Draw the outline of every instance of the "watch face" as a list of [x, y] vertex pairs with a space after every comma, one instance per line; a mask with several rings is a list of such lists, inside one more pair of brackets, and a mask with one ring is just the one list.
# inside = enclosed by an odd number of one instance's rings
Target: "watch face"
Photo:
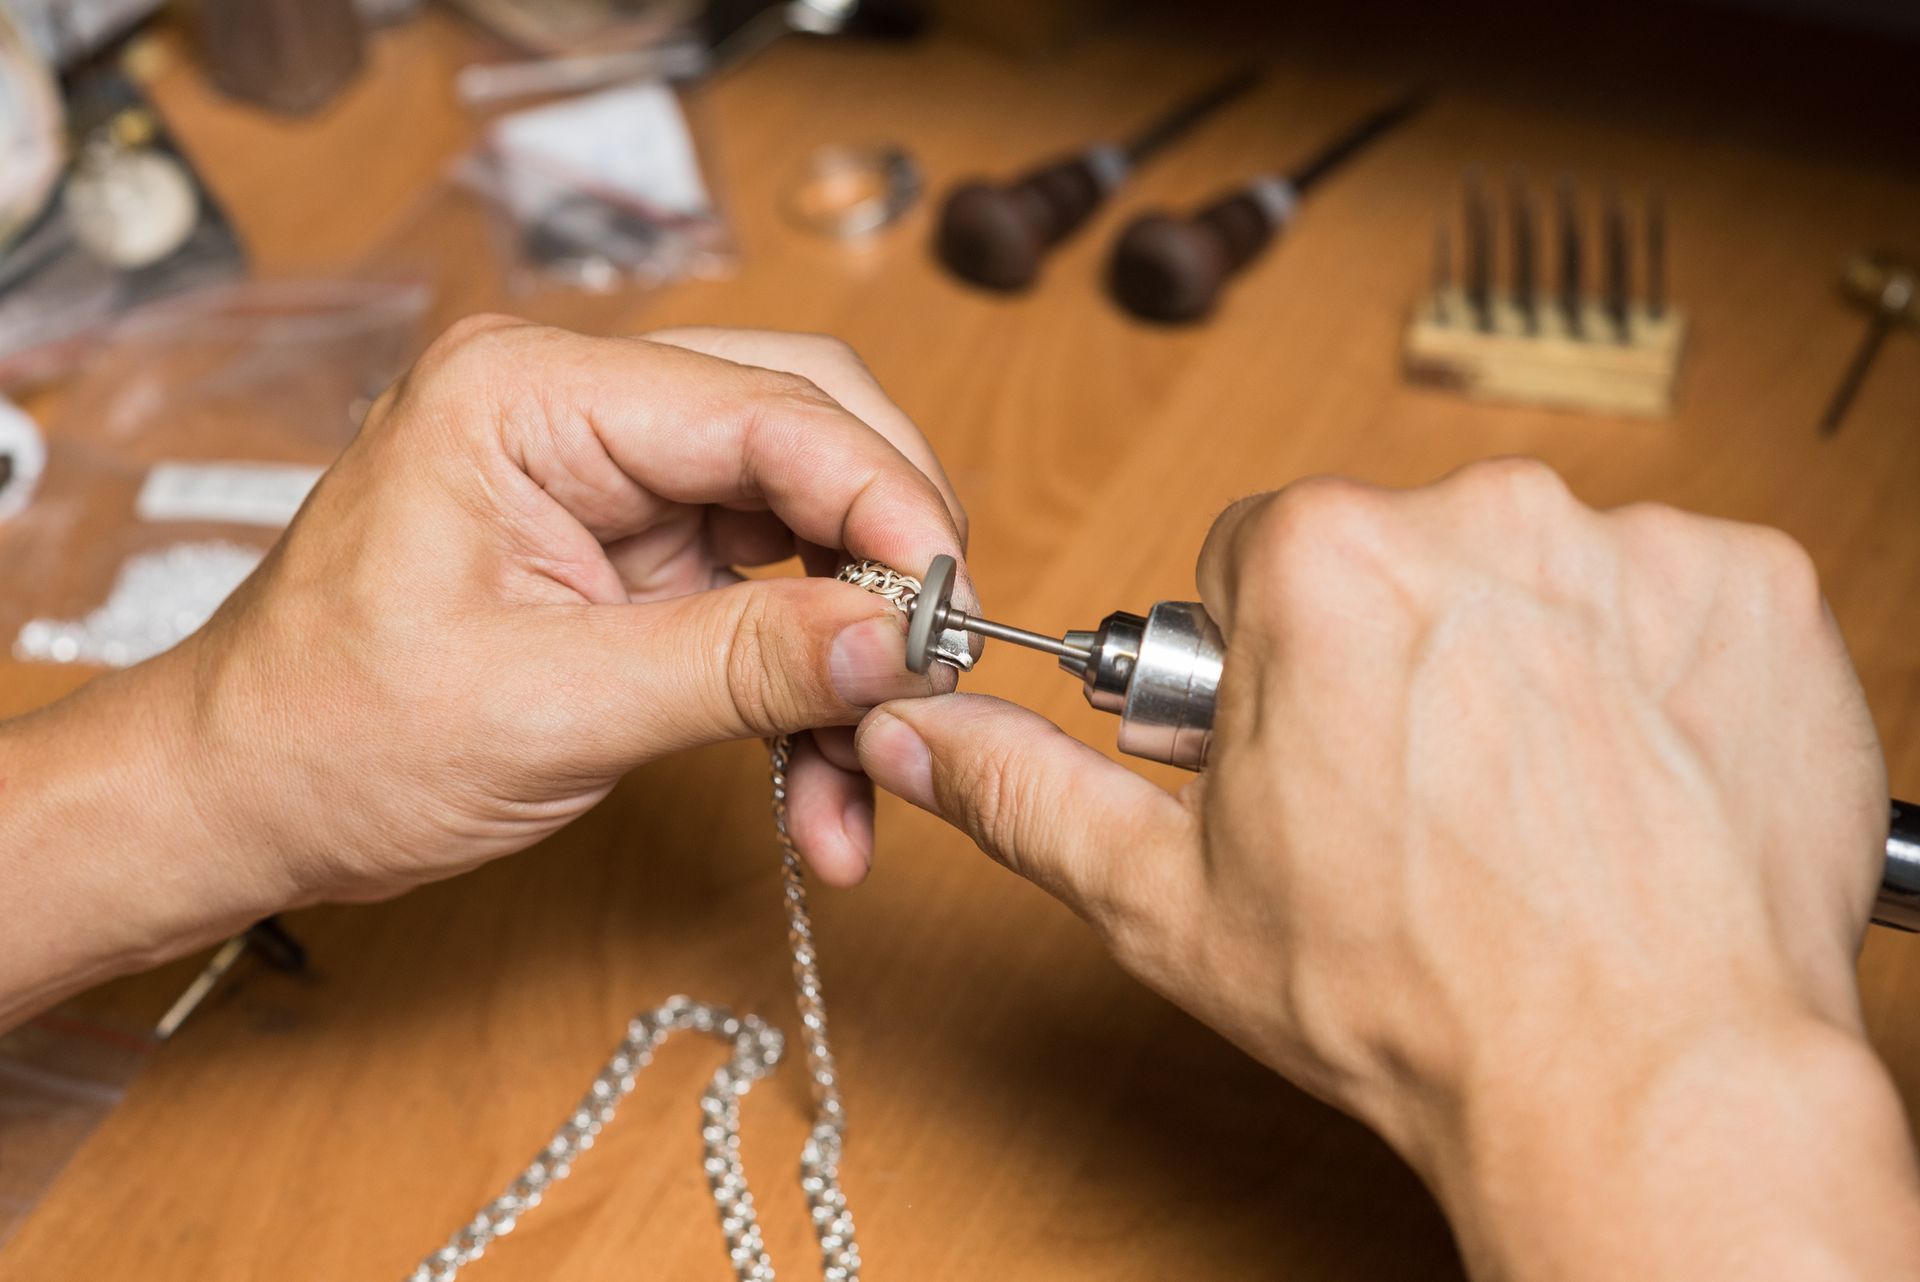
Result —
[[198, 199], [191, 179], [180, 162], [159, 150], [112, 148], [83, 163], [68, 182], [63, 199], [75, 237], [93, 256], [120, 269], [137, 269], [158, 262], [178, 250], [191, 236], [198, 216]]
[[50, 73], [4, 9], [0, 5], [0, 243], [6, 242], [40, 212], [56, 186], [64, 160], [62, 106]]

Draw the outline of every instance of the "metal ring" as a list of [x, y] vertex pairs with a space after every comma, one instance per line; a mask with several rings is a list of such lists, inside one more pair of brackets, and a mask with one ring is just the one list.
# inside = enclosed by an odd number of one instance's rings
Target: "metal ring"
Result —
[[955, 583], [956, 563], [953, 557], [941, 553], [933, 559], [921, 582], [921, 587], [909, 614], [905, 651], [907, 667], [915, 673], [926, 673], [936, 657], [932, 648], [939, 634], [935, 621], [937, 617], [943, 618], [950, 603]]
[[836, 144], [817, 148], [783, 194], [782, 209], [789, 221], [801, 229], [830, 239], [851, 240], [871, 234], [899, 220], [917, 201], [923, 188], [919, 168], [904, 148], [889, 144], [865, 146]]

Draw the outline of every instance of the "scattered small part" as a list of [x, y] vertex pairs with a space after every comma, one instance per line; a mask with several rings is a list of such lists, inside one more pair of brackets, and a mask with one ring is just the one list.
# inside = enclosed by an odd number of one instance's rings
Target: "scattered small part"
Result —
[[830, 145], [816, 149], [783, 195], [782, 211], [797, 228], [831, 239], [845, 241], [859, 240], [895, 223], [915, 205], [922, 191], [921, 171], [910, 154], [898, 145], [885, 144], [868, 146]]
[[1889, 334], [1898, 326], [1920, 327], [1920, 268], [1884, 250], [1856, 255], [1848, 264], [1843, 277], [1843, 290], [1850, 301], [1871, 311], [1869, 326], [1821, 420], [1820, 433], [1824, 436], [1835, 436]]

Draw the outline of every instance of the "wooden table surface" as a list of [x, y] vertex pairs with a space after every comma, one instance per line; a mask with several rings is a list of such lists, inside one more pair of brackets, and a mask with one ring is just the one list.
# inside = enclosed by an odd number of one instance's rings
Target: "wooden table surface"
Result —
[[[695, 321], [829, 331], [853, 342], [941, 451], [974, 518], [972, 570], [994, 615], [1055, 631], [1192, 590], [1191, 561], [1212, 515], [1235, 496], [1324, 470], [1410, 485], [1490, 454], [1539, 454], [1597, 505], [1649, 498], [1785, 527], [1815, 555], [1879, 721], [1897, 793], [1920, 797], [1920, 341], [1891, 341], [1842, 436], [1818, 440], [1813, 422], [1862, 327], [1835, 299], [1836, 267], [1849, 251], [1911, 230], [1920, 199], [1913, 112], [1881, 89], [1864, 42], [1760, 29], [1753, 55], [1716, 37], [1732, 17], [1654, 10], [1652, 35], [1505, 32], [1517, 59], [1412, 7], [1385, 41], [1354, 16], [1241, 41], [1119, 28], [1043, 69], [944, 38], [910, 49], [786, 45], [702, 93], [697, 112], [741, 243], [738, 274], [641, 299], [541, 305], [580, 324], [622, 329]], [[305, 981], [242, 967], [151, 1066], [0, 1255], [7, 1280], [399, 1277], [520, 1168], [640, 1008], [682, 991], [792, 1023], [762, 748], [742, 743], [643, 769], [591, 816], [531, 853], [384, 905], [317, 909], [291, 919], [315, 959]], [[929, 818], [884, 802], [875, 876], [858, 893], [817, 893], [818, 931], [852, 1122], [845, 1177], [874, 1279], [1410, 1278], [1458, 1275], [1446, 1226], [1414, 1178], [1364, 1130], [1288, 1088], [1116, 971], [1073, 918]], [[1675, 417], [1654, 423], [1467, 404], [1397, 377], [1397, 331], [1426, 273], [1433, 221], [1469, 164], [1665, 189], [1675, 294], [1696, 324]], [[370, 71], [314, 122], [276, 122], [221, 101], [182, 63], [160, 77], [158, 99], [270, 275], [337, 269], [385, 244], [457, 246], [455, 209], [429, 189], [473, 133], [447, 88], [473, 38], [436, 16], [380, 38]], [[1271, 56], [1267, 87], [1158, 166], [1049, 265], [1042, 289], [1012, 302], [956, 287], [927, 258], [928, 208], [865, 250], [812, 241], [779, 221], [775, 194], [812, 144], [880, 136], [911, 143], [935, 187], [1101, 134], [1250, 48]], [[668, 1048], [575, 1176], [471, 1272], [479, 1280], [726, 1277], [698, 1158], [695, 1099], [716, 1051], [685, 1040]], [[1444, 90], [1426, 116], [1314, 196], [1285, 242], [1242, 280], [1212, 324], [1166, 333], [1119, 316], [1097, 288], [1103, 249], [1126, 214], [1147, 201], [1188, 202], [1298, 150], [1418, 74]], [[744, 1148], [770, 1246], [786, 1277], [812, 1277], [816, 1263], [791, 1175], [807, 1117], [803, 1076], [789, 1068], [749, 1100]], [[1920, 1106], [1920, 942], [1876, 930], [1861, 964], [1871, 1027], [1911, 1106]], [[1041, 657], [1001, 649], [966, 684], [1029, 703], [1101, 746], [1115, 733]], [[79, 674], [0, 664], [0, 711], [54, 698]], [[497, 301], [473, 271], [455, 281], [443, 314]]]

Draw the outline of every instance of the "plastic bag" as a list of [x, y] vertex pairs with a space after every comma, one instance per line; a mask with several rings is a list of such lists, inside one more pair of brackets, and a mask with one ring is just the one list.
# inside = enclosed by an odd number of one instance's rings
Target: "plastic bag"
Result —
[[321, 472], [350, 440], [373, 398], [404, 369], [414, 350], [428, 292], [419, 286], [359, 281], [249, 283], [185, 296], [136, 313], [117, 324], [104, 350], [62, 400], [37, 490], [23, 511], [0, 523], [0, 636], [19, 659], [123, 666], [164, 650], [197, 628], [269, 548]]
[[487, 198], [527, 283], [559, 283], [605, 292], [632, 284], [656, 285], [684, 277], [719, 274], [731, 264], [727, 227], [717, 211], [678, 97], [664, 83], [649, 81], [623, 85], [500, 116], [489, 125], [484, 141], [458, 170], [459, 179]]

